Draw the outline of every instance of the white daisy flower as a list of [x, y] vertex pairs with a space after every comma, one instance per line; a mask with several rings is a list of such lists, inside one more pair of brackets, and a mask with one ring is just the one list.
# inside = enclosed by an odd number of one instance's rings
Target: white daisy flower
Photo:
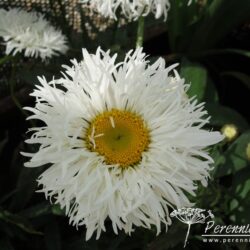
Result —
[[210, 165], [213, 161], [204, 148], [222, 140], [223, 136], [218, 132], [210, 132], [201, 128], [210, 120], [204, 116], [207, 114], [203, 107], [203, 103], [197, 104], [195, 98], [188, 99], [185, 93], [188, 87], [174, 70], [175, 76], [170, 76], [170, 72], [177, 66], [166, 67], [163, 58], [159, 59], [151, 66], [141, 48], [134, 51], [130, 51], [123, 62], [116, 63], [116, 56], [98, 49], [95, 55], [83, 50], [83, 60], [79, 63], [72, 59], [73, 67], [63, 66], [66, 70], [62, 78], [48, 82], [43, 78], [39, 78], [40, 83], [31, 95], [36, 98], [36, 107], [25, 108], [33, 113], [28, 119], [37, 119], [43, 122], [44, 126], [31, 129], [33, 134], [26, 142], [32, 144], [41, 144], [37, 153], [23, 153], [32, 159], [26, 163], [26, 167], [37, 167], [50, 164], [49, 168], [40, 176], [38, 182], [42, 187], [41, 192], [65, 209], [71, 223], [78, 226], [85, 225], [87, 229], [86, 240], [97, 230], [97, 239], [105, 228], [105, 219], [110, 218], [115, 234], [121, 229], [130, 234], [136, 225], [150, 229], [153, 224], [159, 234], [163, 223], [167, 227], [171, 222], [169, 215], [169, 207], [175, 208], [188, 207], [192, 205], [187, 198], [187, 193], [193, 195], [199, 181], [206, 186]]
[[122, 14], [128, 18], [129, 19], [134, 19], [134, 20], [138, 19], [141, 15], [146, 16], [150, 13], [153, 13], [155, 16], [155, 18], [159, 18], [163, 15], [166, 21], [168, 11], [170, 7], [170, 5], [169, 0], [113, 0], [81, 0], [82, 3], [89, 4], [90, 7], [97, 10], [99, 13], [106, 17], [117, 19], [116, 14], [117, 10], [120, 10]]
[[25, 57], [39, 57], [44, 60], [60, 53], [64, 53], [67, 51], [66, 38], [62, 33], [62, 32], [56, 29], [46, 20], [45, 20], [43, 15], [35, 12], [27, 12], [23, 10], [16, 8], [8, 10], [0, 9], [0, 37], [2, 37], [6, 46], [6, 50], [5, 52], [7, 55], [12, 54], [14, 55], [19, 52], [24, 52]]
[[[132, 19], [137, 20], [141, 15], [146, 17], [149, 13], [153, 13], [156, 19], [157, 19], [163, 16], [166, 21], [167, 15], [170, 8], [170, 0], [80, 0], [81, 3], [86, 4], [92, 8], [96, 10], [101, 14], [106, 17], [117, 19], [117, 15], [116, 14], [117, 10], [120, 10], [122, 14], [128, 18], [128, 19]], [[193, 0], [189, 0], [187, 4], [190, 5]]]

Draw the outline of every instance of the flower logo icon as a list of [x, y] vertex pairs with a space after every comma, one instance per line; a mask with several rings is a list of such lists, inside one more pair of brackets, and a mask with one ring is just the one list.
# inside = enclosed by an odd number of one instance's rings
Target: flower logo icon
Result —
[[182, 208], [175, 210], [172, 212], [170, 214], [171, 217], [175, 217], [180, 221], [188, 225], [188, 228], [184, 244], [184, 249], [186, 246], [187, 242], [190, 231], [191, 225], [194, 224], [201, 223], [203, 224], [209, 218], [214, 218], [214, 216], [211, 211], [211, 210], [206, 211], [205, 209], [195, 208]]

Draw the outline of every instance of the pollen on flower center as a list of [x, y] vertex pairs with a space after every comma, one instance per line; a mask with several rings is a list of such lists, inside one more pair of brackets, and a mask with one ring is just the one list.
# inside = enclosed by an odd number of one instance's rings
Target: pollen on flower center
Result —
[[140, 162], [143, 152], [147, 150], [150, 140], [149, 131], [143, 119], [138, 115], [129, 111], [124, 110], [112, 109], [112, 110], [103, 112], [95, 117], [90, 124], [89, 128], [87, 129], [86, 138], [87, 146], [89, 150], [96, 152], [105, 157], [105, 162], [108, 164], [118, 164], [122, 167], [125, 167], [136, 164]]

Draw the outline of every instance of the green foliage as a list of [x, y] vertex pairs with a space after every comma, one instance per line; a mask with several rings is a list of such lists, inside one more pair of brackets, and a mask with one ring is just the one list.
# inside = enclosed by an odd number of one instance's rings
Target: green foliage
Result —
[[250, 2], [247, 0], [241, 0], [237, 1], [233, 0], [223, 0], [205, 1], [202, 5], [198, 6], [194, 0], [190, 7], [186, 9], [185, 1], [181, 0], [171, 0], [171, 7], [169, 15], [168, 27], [170, 35], [170, 44], [173, 51], [178, 52], [183, 52], [194, 55], [215, 47], [221, 40], [224, 37], [236, 27], [249, 19], [250, 7]]
[[235, 124], [239, 130], [243, 132], [244, 131], [249, 128], [249, 125], [245, 118], [244, 118], [236, 111], [228, 107], [225, 107], [221, 105], [213, 103], [207, 103], [206, 105], [206, 109], [211, 117], [210, 124], [216, 127], [221, 127], [225, 124]]
[[198, 63], [193, 63], [184, 58], [182, 61], [181, 65], [181, 69], [180, 73], [182, 77], [184, 77], [187, 83], [191, 85], [187, 93], [190, 97], [196, 96], [196, 97], [199, 101], [203, 100], [204, 97], [208, 79], [207, 78], [207, 70], [203, 66]]
[[248, 132], [243, 133], [239, 138], [230, 145], [218, 159], [218, 161], [216, 165], [216, 169], [215, 176], [221, 176], [225, 175], [234, 174], [240, 170], [248, 166], [249, 164], [246, 153], [246, 147], [250, 140], [250, 131], [246, 131]]

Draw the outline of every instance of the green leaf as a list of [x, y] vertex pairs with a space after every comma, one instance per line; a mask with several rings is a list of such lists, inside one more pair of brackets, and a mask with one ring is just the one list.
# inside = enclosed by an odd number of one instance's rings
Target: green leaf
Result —
[[[243, 224], [248, 224], [250, 220], [250, 212], [249, 214], [250, 207], [250, 203], [247, 199], [246, 201], [241, 203], [234, 212], [232, 217], [234, 218], [233, 221], [235, 221], [234, 224], [240, 224], [245, 225]], [[249, 248], [247, 247], [244, 249], [248, 250]]]
[[250, 207], [250, 171], [249, 167], [245, 167], [233, 175], [232, 186], [229, 191], [230, 193], [234, 198], [230, 203], [230, 207], [231, 217], [235, 224], [238, 223], [244, 224], [249, 223], [250, 219], [250, 215], [249, 211]]
[[249, 128], [249, 124], [248, 123], [239, 113], [232, 109], [224, 106], [212, 103], [206, 103], [205, 107], [211, 117], [210, 122], [211, 125], [221, 127], [226, 124], [233, 124], [242, 132], [248, 129]]
[[65, 215], [65, 212], [63, 208], [62, 210], [59, 204], [54, 204], [53, 206], [52, 204], [51, 210], [54, 215], [63, 216]]
[[244, 168], [239, 171], [233, 176], [232, 187], [233, 188], [231, 188], [233, 192], [243, 199], [247, 198], [248, 195], [250, 191], [250, 168]]
[[245, 21], [249, 19], [250, 7], [250, 0], [237, 0], [239, 1], [231, 0], [215, 0], [210, 3], [205, 10], [204, 16], [190, 42], [189, 52], [193, 54], [201, 51], [205, 49], [209, 49], [214, 47], [217, 43], [231, 31], [236, 27], [241, 24]]
[[30, 223], [23, 217], [13, 214], [8, 211], [0, 209], [0, 220], [4, 221], [8, 223], [16, 226], [27, 233], [32, 234], [38, 235], [42, 235], [42, 233], [38, 231], [36, 231]]
[[209, 75], [207, 81], [207, 82], [205, 90], [204, 98], [203, 98], [205, 102], [213, 103], [217, 103], [219, 100], [219, 98], [217, 90], [213, 82], [210, 78]]
[[244, 84], [245, 84], [245, 85], [249, 90], [250, 88], [250, 76], [245, 74], [241, 72], [234, 71], [230, 71], [228, 72], [224, 72], [220, 74], [223, 76], [231, 76], [237, 79]]
[[249, 163], [247, 158], [246, 151], [247, 146], [250, 141], [250, 131], [247, 131], [241, 135], [238, 139], [234, 141], [224, 153], [220, 158], [224, 160], [221, 162], [218, 161], [216, 165], [215, 173], [214, 173], [216, 177], [225, 176], [225, 175], [234, 174], [238, 171], [248, 166]]
[[167, 24], [169, 36], [169, 41], [172, 52], [182, 52], [186, 50], [193, 35], [196, 25], [201, 17], [203, 10], [195, 3], [193, 3], [189, 6], [187, 6], [188, 1], [178, 0], [171, 0], [170, 3], [171, 7], [168, 14], [168, 20]]
[[187, 93], [190, 97], [196, 96], [199, 101], [201, 101], [204, 97], [206, 87], [207, 83], [207, 70], [200, 64], [191, 62], [186, 59], [185, 58], [182, 62], [181, 66], [181, 70], [180, 72], [181, 76], [185, 78], [186, 82], [186, 83], [190, 83], [191, 85]]
[[40, 203], [33, 206], [27, 208], [27, 209], [23, 210], [17, 214], [20, 216], [23, 216], [30, 219], [45, 215], [51, 214], [51, 206], [47, 201]]
[[18, 215], [23, 216], [27, 218], [35, 218], [41, 216], [48, 215], [52, 214], [58, 216], [65, 216], [65, 210], [63, 209], [61, 209], [59, 204], [49, 204], [48, 200], [44, 202], [40, 203], [33, 206], [28, 207], [28, 208], [23, 210], [18, 213]]

